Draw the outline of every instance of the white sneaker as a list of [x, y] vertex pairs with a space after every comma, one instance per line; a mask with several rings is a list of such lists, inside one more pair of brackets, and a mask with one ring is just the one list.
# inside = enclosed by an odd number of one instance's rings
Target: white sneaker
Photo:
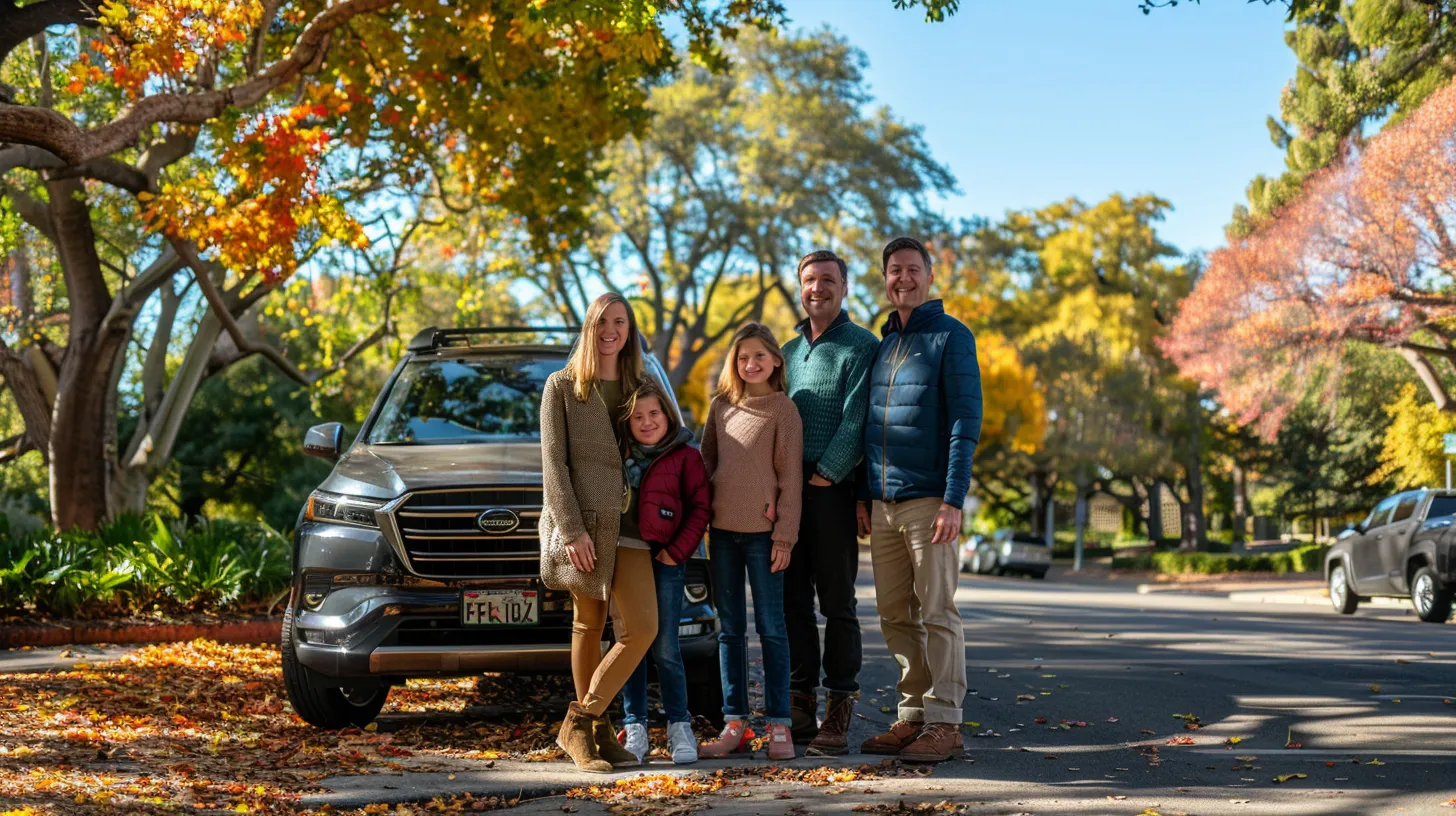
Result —
[[698, 761], [697, 741], [688, 722], [678, 722], [668, 724], [668, 745], [674, 764], [690, 764]]
[[647, 727], [642, 724], [628, 724], [625, 728], [626, 737], [623, 743], [623, 747], [638, 758], [639, 763], [643, 763], [650, 749]]

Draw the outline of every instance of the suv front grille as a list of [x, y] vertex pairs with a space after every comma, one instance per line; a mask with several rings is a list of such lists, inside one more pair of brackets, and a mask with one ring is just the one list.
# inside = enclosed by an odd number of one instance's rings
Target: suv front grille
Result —
[[[539, 545], [538, 530], [543, 490], [538, 487], [495, 487], [426, 490], [411, 494], [392, 513], [408, 569], [421, 577], [443, 579], [507, 578], [534, 578], [539, 576]], [[484, 533], [476, 523], [483, 512], [500, 509], [509, 510], [519, 518], [519, 525], [513, 530], [503, 533]]]

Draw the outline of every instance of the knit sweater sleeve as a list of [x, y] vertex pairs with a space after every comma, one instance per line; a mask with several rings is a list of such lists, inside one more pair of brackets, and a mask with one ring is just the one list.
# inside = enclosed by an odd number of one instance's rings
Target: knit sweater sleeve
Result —
[[586, 532], [580, 508], [570, 476], [567, 425], [564, 399], [575, 398], [562, 386], [560, 378], [552, 377], [547, 380], [540, 405], [540, 425], [543, 474], [543, 497], [545, 505], [549, 508], [564, 542], [574, 541]]
[[857, 343], [847, 350], [849, 359], [844, 381], [844, 401], [839, 425], [816, 465], [817, 473], [837, 484], [850, 476], [863, 454], [863, 433], [868, 404], [869, 374], [874, 355], [874, 347], [872, 337], [869, 344]]
[[722, 401], [715, 397], [710, 404], [700, 442], [700, 450], [710, 488], [717, 466], [718, 427], [720, 420], [719, 415], [722, 405]]
[[795, 404], [786, 396], [778, 405], [774, 441], [774, 465], [778, 489], [776, 507], [777, 513], [772, 535], [776, 548], [783, 549], [791, 548], [796, 544], [800, 525], [803, 478], [803, 458], [802, 422]]

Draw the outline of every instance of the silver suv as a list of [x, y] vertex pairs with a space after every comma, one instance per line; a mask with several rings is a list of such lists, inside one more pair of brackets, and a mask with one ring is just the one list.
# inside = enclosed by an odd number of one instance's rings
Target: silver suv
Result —
[[[569, 593], [546, 589], [540, 581], [538, 523], [543, 502], [538, 407], [546, 378], [564, 366], [572, 346], [548, 338], [575, 337], [575, 329], [425, 329], [411, 341], [353, 442], [345, 447], [343, 425], [331, 422], [308, 430], [303, 450], [336, 461], [332, 474], [310, 495], [295, 529], [292, 590], [282, 625], [282, 671], [290, 703], [304, 720], [323, 729], [365, 725], [379, 713], [391, 687], [413, 677], [462, 676], [485, 672], [569, 672], [572, 605]], [[703, 546], [687, 566], [684, 609], [679, 627], [693, 710], [713, 716], [722, 708], [716, 641], [718, 628]], [[648, 355], [648, 370], [666, 383], [660, 362]], [[503, 342], [533, 336], [533, 342]]]

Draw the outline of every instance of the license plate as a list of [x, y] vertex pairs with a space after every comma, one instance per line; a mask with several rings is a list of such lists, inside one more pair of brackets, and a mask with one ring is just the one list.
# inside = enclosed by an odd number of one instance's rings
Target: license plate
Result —
[[539, 601], [538, 592], [533, 590], [493, 591], [463, 590], [461, 604], [461, 621], [463, 626], [507, 626], [534, 625], [539, 622]]

